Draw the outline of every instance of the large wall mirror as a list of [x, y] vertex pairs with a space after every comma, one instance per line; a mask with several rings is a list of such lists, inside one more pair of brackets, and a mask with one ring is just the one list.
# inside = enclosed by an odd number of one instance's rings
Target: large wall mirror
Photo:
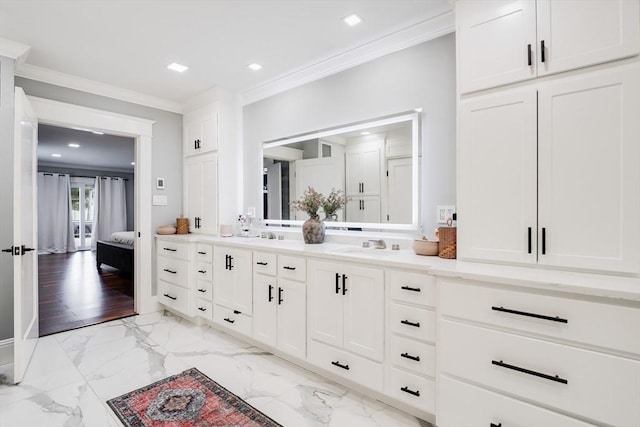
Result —
[[312, 187], [326, 196], [334, 189], [343, 190], [347, 200], [346, 206], [325, 224], [329, 227], [356, 230], [415, 230], [419, 229], [420, 207], [420, 113], [413, 111], [367, 121], [263, 143], [263, 216], [266, 225], [281, 226], [300, 226], [307, 217], [306, 213], [293, 210], [290, 206], [291, 201], [299, 199], [307, 188]]

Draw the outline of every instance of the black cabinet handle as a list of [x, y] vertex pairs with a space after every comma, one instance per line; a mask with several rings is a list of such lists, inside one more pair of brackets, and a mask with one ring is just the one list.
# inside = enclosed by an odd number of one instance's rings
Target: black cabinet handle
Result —
[[491, 306], [492, 310], [502, 312], [513, 314], [530, 317], [563, 323], [568, 323], [568, 319], [561, 318], [558, 316], [553, 317], [551, 316], [537, 314], [505, 308], [501, 306], [502, 307]]
[[177, 300], [177, 297], [174, 297], [170, 295], [167, 293], [166, 293], [162, 295], [172, 300]]
[[332, 361], [331, 364], [340, 368], [347, 370], [350, 370], [349, 365], [344, 365], [340, 363], [338, 362], [340, 361]]
[[207, 309], [203, 307], [198, 307], [198, 311], [199, 310], [203, 312], [205, 312]]
[[279, 287], [278, 290], [278, 305], [281, 305], [283, 301], [282, 297], [283, 289], [284, 288]]
[[415, 361], [419, 362], [420, 361], [420, 357], [418, 356], [414, 356], [409, 354], [405, 352], [406, 353], [402, 353], [401, 356], [402, 357]]
[[172, 274], [177, 274], [177, 271], [175, 271], [165, 268], [164, 271]]
[[229, 255], [227, 255], [229, 254], [225, 255], [225, 270], [228, 270], [229, 268]]
[[491, 423], [490, 422], [490, 427], [502, 427], [502, 423], [497, 424]]
[[199, 288], [198, 291], [202, 293], [206, 293], [206, 289]]
[[233, 262], [234, 258], [233, 256], [229, 256], [229, 270], [232, 270], [234, 267]]
[[528, 227], [528, 232], [527, 230], [528, 235], [527, 240], [528, 238], [528, 253], [531, 254], [532, 252], [532, 228], [530, 227]]
[[206, 274], [206, 270], [198, 270], [198, 273], [205, 274]]
[[200, 251], [196, 252], [201, 255], [205, 255], [208, 253], [206, 252]]
[[201, 147], [201, 143], [200, 145], [201, 141], [198, 139], [197, 138], [194, 142], [194, 148], [196, 149], [200, 149]]
[[224, 318], [223, 320], [229, 323], [233, 324], [235, 321], [235, 320], [228, 318]]
[[163, 247], [163, 250], [172, 252], [176, 252], [177, 250], [178, 249], [166, 248], [168, 247]]
[[545, 63], [545, 44], [544, 40], [541, 40], [540, 44], [541, 50], [541, 62]]
[[402, 286], [401, 289], [404, 290], [416, 292], [421, 292], [421, 288], [415, 288], [408, 286], [404, 285], [406, 286]]
[[492, 360], [491, 364], [501, 367], [519, 372], [525, 373], [534, 376], [546, 379], [552, 381], [564, 384], [568, 384], [568, 380], [561, 378], [556, 375], [554, 376], [546, 374], [509, 364], [505, 363], [501, 360], [500, 361]]
[[340, 293], [340, 288], [339, 281], [340, 275], [339, 273], [335, 273], [335, 293], [338, 294]]
[[265, 266], [269, 264], [266, 262], [262, 262], [260, 261], [255, 263], [258, 265]]
[[420, 392], [419, 390], [415, 391], [412, 390], [405, 386], [406, 387], [402, 387], [401, 390], [402, 391], [409, 394], [419, 397], [420, 396]]
[[342, 277], [342, 295], [345, 295], [347, 291], [346, 285], [346, 281], [348, 277], [347, 276], [343, 274]]
[[233, 314], [241, 314], [241, 312], [237, 310], [232, 311], [235, 313]]
[[401, 322], [402, 324], [414, 327], [420, 327], [420, 323], [418, 322], [412, 322], [408, 320], [401, 320]]
[[273, 299], [272, 291], [274, 287], [272, 285], [268, 285], [268, 302], [271, 302]]
[[546, 253], [546, 229], [544, 226], [542, 229], [542, 255], [545, 255]]
[[531, 66], [532, 64], [532, 51], [531, 44], [528, 44], [527, 48], [528, 66]]
[[296, 270], [296, 267], [287, 266], [283, 266], [284, 269], [294, 271], [292, 270]]

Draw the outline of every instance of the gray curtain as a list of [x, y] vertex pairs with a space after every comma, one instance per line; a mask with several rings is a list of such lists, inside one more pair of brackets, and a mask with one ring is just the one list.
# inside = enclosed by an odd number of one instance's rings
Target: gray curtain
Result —
[[96, 177], [94, 200], [94, 223], [92, 233], [92, 248], [95, 249], [98, 240], [110, 240], [111, 233], [127, 230], [126, 199], [125, 178], [99, 177]]
[[55, 174], [39, 172], [38, 177], [38, 254], [75, 252], [77, 249], [75, 243], [73, 231], [72, 210], [69, 175]]

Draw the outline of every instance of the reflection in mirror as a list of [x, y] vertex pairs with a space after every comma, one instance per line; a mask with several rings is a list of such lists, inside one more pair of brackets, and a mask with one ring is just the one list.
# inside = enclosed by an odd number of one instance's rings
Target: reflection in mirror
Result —
[[[347, 200], [346, 206], [326, 221], [336, 221], [335, 227], [413, 230], [418, 229], [419, 137], [419, 114], [412, 112], [263, 144], [263, 212], [265, 223], [275, 225], [298, 224], [307, 219], [307, 213], [293, 210], [290, 206], [291, 201], [299, 199], [308, 187], [312, 187], [326, 196], [334, 189], [343, 191]], [[326, 216], [320, 212], [321, 219]]]

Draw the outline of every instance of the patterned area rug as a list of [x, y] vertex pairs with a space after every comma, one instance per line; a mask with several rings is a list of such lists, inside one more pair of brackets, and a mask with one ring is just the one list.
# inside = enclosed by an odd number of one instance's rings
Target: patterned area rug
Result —
[[107, 403], [127, 427], [198, 427], [202, 426], [221, 427], [225, 426], [242, 427], [282, 427], [282, 426], [203, 374], [194, 367], [183, 372], [108, 401]]

